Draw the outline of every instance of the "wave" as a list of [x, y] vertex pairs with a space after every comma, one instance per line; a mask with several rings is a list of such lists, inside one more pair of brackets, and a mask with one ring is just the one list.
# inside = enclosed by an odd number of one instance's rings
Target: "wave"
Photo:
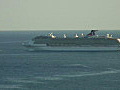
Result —
[[17, 89], [22, 88], [22, 85], [8, 85], [4, 84], [6, 85], [0, 85], [0, 89]]
[[38, 55], [40, 54], [31, 54], [33, 53], [29, 54], [26, 54], [22, 53], [24, 54], [0, 54], [0, 56], [22, 56], [20, 55], [25, 56], [30, 56], [33, 55], [31, 56]]
[[49, 76], [47, 77], [35, 77], [36, 79], [45, 80], [63, 80], [63, 78], [61, 77], [56, 77], [52, 76], [54, 77]]
[[25, 79], [21, 78], [8, 78], [5, 80], [17, 83], [43, 83], [45, 82], [41, 82], [36, 80], [31, 79], [33, 80], [29, 79], [31, 80], [28, 80], [24, 78]]
[[84, 72], [83, 74], [71, 75], [56, 75], [54, 76], [67, 77], [80, 77], [91, 76], [95, 76], [104, 75], [111, 74], [120, 73], [120, 70], [111, 70], [113, 71], [108, 71], [98, 72], [92, 73]]
[[75, 67], [79, 66], [87, 68], [88, 68], [90, 67], [82, 64], [70, 64], [68, 65], [64, 65], [66, 66]]
[[4, 43], [22, 43], [24, 41], [10, 41], [6, 42], [0, 42], [1, 44]]

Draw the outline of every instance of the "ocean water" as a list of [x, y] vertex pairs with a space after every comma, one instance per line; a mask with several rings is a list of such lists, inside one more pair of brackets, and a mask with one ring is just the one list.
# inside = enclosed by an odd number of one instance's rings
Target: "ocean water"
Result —
[[[64, 33], [71, 37], [77, 33], [79, 34], [83, 32], [86, 34], [90, 32], [88, 31], [4, 31], [6, 32], [2, 31], [0, 33], [0, 90], [120, 90], [120, 52], [67, 52], [36, 52], [27, 52], [21, 44], [22, 42], [31, 40], [34, 36], [41, 35], [46, 35], [51, 32], [55, 32], [55, 35], [60, 36], [62, 37]], [[106, 35], [107, 33], [111, 34], [115, 37], [119, 37], [120, 39], [120, 31], [110, 30], [112, 31], [106, 30], [108, 31], [98, 31], [97, 34], [101, 34]]]

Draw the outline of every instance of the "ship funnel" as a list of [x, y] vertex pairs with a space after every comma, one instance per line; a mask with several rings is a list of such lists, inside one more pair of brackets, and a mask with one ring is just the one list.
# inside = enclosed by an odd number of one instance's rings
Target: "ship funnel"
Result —
[[90, 30], [92, 31], [88, 34], [87, 35], [87, 36], [91, 36], [95, 35], [95, 32], [99, 30]]

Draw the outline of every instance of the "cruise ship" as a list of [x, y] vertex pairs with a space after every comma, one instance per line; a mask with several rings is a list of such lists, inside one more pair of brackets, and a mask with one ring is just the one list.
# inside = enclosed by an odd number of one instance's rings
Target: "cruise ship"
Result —
[[22, 43], [22, 45], [26, 47], [27, 50], [32, 51], [119, 51], [120, 49], [120, 38], [113, 38], [112, 35], [108, 34], [105, 36], [100, 36], [95, 34], [96, 31], [99, 31], [97, 30], [90, 30], [92, 31], [88, 34], [86, 35], [85, 36], [82, 32], [81, 35], [76, 34], [73, 38], [71, 37], [67, 37], [65, 33], [62, 38], [60, 37], [55, 36], [53, 33], [51, 33], [47, 36], [37, 36], [31, 40], [32, 41]]

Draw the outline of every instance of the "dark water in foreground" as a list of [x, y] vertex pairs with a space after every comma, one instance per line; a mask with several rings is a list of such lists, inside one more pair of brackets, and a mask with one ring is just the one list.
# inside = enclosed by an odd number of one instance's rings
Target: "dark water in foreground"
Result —
[[[21, 46], [21, 42], [29, 40], [33, 37], [41, 33], [44, 35], [50, 31], [43, 32], [37, 31], [31, 32], [33, 31], [28, 31], [30, 32], [0, 32], [0, 90], [120, 90], [120, 52], [29, 52], [25, 51], [23, 46]], [[79, 32], [77, 31], [59, 31], [61, 32], [56, 31], [55, 33], [59, 34], [66, 33], [70, 34], [70, 32], [73, 34]], [[114, 34], [113, 35], [113, 36], [120, 37], [120, 31], [111, 31], [110, 33]], [[98, 33], [101, 33], [105, 34], [109, 31], [102, 31]]]

